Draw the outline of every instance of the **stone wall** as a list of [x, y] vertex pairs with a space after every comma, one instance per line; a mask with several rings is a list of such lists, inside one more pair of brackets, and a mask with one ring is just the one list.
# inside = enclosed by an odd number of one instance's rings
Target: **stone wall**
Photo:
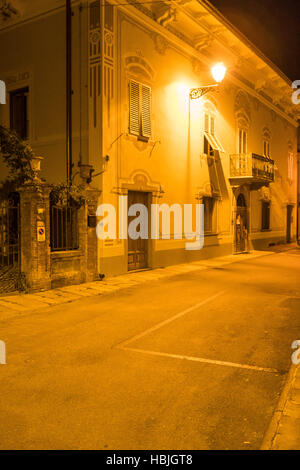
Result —
[[97, 267], [97, 238], [94, 224], [88, 223], [94, 219], [87, 216], [95, 214], [99, 192], [87, 186], [83, 191], [85, 204], [78, 209], [78, 224], [79, 246], [77, 250], [59, 251], [51, 251], [50, 242], [50, 204], [49, 200], [50, 186], [38, 180], [34, 183], [26, 185], [20, 189], [20, 221], [21, 257], [20, 270], [25, 276], [28, 292], [37, 291], [95, 280], [98, 276]]

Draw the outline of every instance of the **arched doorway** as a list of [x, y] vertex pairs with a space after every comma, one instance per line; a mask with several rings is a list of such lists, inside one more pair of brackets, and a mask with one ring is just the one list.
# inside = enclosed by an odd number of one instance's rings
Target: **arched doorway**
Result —
[[238, 253], [246, 252], [248, 249], [248, 214], [246, 201], [244, 196], [241, 192], [237, 199], [236, 207], [235, 228], [235, 252]]

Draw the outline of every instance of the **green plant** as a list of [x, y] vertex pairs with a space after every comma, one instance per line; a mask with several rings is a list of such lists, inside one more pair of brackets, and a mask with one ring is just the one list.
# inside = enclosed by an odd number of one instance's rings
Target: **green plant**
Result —
[[0, 154], [2, 157], [4, 162], [8, 168], [8, 175], [6, 179], [0, 182], [0, 192], [2, 196], [8, 195], [11, 192], [16, 190], [26, 182], [33, 181], [34, 174], [32, 170], [30, 162], [34, 154], [32, 148], [25, 142], [20, 139], [16, 133], [16, 132], [0, 125]]
[[[0, 182], [0, 199], [6, 199], [9, 195], [27, 182], [34, 182], [34, 173], [31, 166], [31, 159], [35, 156], [31, 147], [19, 138], [16, 132], [0, 125], [0, 153], [4, 162], [8, 168], [8, 175], [6, 179]], [[66, 183], [52, 185], [52, 190], [50, 196], [51, 202], [53, 205], [70, 203], [79, 207], [85, 203], [83, 187], [79, 185], [72, 185], [70, 186]]]
[[70, 204], [79, 207], [85, 204], [85, 197], [84, 190], [83, 186], [78, 185], [74, 185], [74, 184], [70, 186], [66, 183], [61, 183], [56, 185], [52, 185], [52, 189], [50, 195], [50, 203], [54, 205], [63, 205]]

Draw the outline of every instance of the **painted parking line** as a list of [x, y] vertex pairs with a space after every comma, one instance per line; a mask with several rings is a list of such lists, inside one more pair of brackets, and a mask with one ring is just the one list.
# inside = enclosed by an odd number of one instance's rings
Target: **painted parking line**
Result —
[[253, 365], [243, 364], [224, 361], [210, 359], [190, 356], [154, 351], [141, 349], [129, 347], [120, 347], [120, 349], [127, 351], [131, 351], [151, 355], [171, 358], [191, 361], [211, 364], [224, 366], [244, 369], [253, 370], [278, 374], [282, 373], [276, 369], [270, 368], [266, 368]]
[[157, 330], [179, 318], [193, 311], [211, 301], [215, 299], [225, 293], [225, 291], [221, 291], [217, 293], [190, 307], [165, 320], [157, 324], [150, 328], [145, 330], [141, 333], [137, 335], [132, 337], [116, 346], [118, 348], [122, 348], [135, 341]]
[[183, 316], [214, 300], [226, 292], [225, 289], [186, 309], [163, 321], [145, 330], [141, 333], [132, 337], [117, 345], [116, 348], [118, 349], [156, 356], [165, 357], [182, 360], [186, 360], [190, 361], [224, 366], [237, 368], [251, 370], [266, 372], [270, 373], [281, 374], [279, 370], [272, 368], [262, 367], [253, 365], [230, 362], [198, 357], [155, 351], [131, 347], [127, 346], [131, 343], [138, 340], [170, 323]]

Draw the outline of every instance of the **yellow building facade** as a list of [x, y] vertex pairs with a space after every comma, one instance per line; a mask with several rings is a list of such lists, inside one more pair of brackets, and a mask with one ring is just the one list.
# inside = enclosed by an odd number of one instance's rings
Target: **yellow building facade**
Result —
[[[74, 182], [79, 182], [78, 162], [92, 166], [94, 170], [91, 185], [100, 190], [99, 204], [113, 204], [120, 224], [119, 197], [127, 194], [129, 203], [144, 203], [149, 209], [149, 222], [151, 226], [151, 204], [204, 204], [205, 240], [202, 250], [185, 250], [186, 238], [178, 239], [172, 218], [168, 237], [144, 240], [112, 239], [98, 240], [98, 272], [110, 276], [136, 269], [158, 267], [237, 252], [245, 252], [295, 240], [297, 216], [297, 133], [299, 110], [293, 103], [291, 84], [287, 77], [230, 24], [207, 1], [176, 0], [149, 4], [99, 1], [72, 3], [72, 106]], [[50, 182], [64, 181], [65, 175], [65, 63], [65, 13], [63, 4], [49, 5], [41, 2], [2, 27], [0, 34], [0, 77], [7, 85], [7, 105], [1, 106], [1, 124], [10, 125], [12, 109], [10, 103], [18, 90], [26, 90], [27, 138], [36, 153], [44, 157], [43, 176]], [[211, 65], [220, 62], [226, 65], [227, 73], [221, 85], [211, 90], [198, 99], [191, 99], [190, 90], [215, 83], [210, 74]]]

